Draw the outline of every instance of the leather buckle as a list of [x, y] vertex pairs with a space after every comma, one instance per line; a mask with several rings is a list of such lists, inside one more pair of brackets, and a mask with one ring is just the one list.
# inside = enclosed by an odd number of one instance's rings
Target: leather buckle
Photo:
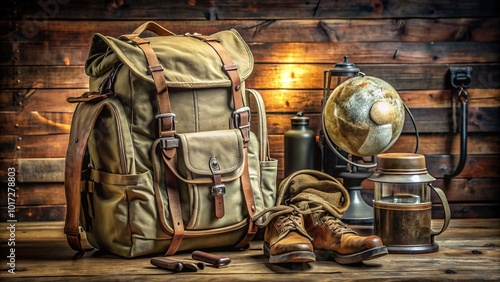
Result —
[[215, 196], [220, 195], [226, 194], [225, 193], [226, 189], [224, 184], [218, 184], [220, 185], [216, 185], [212, 186], [211, 191], [211, 195], [215, 197]]
[[235, 128], [242, 128], [249, 127], [249, 125], [250, 124], [241, 126], [240, 124], [241, 118], [240, 119], [241, 113], [247, 112], [248, 114], [248, 122], [250, 123], [251, 114], [250, 112], [250, 108], [248, 107], [243, 107], [238, 109], [233, 112], [233, 123]]
[[162, 113], [164, 114], [159, 114], [155, 116], [155, 120], [156, 118], [158, 121], [158, 127], [159, 135], [157, 136], [163, 136], [161, 135], [162, 129], [162, 119], [165, 118], [170, 118], [171, 120], [171, 128], [167, 129], [167, 131], [175, 131], [175, 119], [176, 115], [173, 113]]

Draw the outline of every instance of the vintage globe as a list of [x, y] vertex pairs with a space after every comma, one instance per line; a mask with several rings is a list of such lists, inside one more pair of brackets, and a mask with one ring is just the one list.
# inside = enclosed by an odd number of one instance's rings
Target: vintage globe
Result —
[[369, 76], [359, 76], [345, 81], [334, 89], [325, 104], [323, 111], [323, 121], [327, 137], [341, 149], [353, 155], [360, 156], [371, 156], [384, 152], [394, 144], [400, 135], [404, 125], [405, 113], [404, 104], [396, 90], [388, 83], [381, 79]]

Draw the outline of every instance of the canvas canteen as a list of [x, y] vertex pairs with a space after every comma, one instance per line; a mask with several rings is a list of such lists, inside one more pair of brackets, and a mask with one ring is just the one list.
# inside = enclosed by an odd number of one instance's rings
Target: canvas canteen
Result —
[[[258, 229], [250, 219], [256, 213], [275, 204], [277, 160], [270, 158], [264, 103], [259, 93], [244, 86], [253, 69], [253, 57], [248, 46], [235, 30], [226, 30], [207, 36], [191, 34], [176, 35], [154, 22], [146, 22], [130, 34], [116, 38], [99, 34], [93, 36], [85, 70], [90, 79], [89, 90], [79, 97], [68, 98], [68, 102], [78, 103], [73, 115], [66, 158], [65, 185], [67, 208], [65, 231], [69, 245], [81, 256], [85, 251], [82, 241], [83, 234], [92, 246], [125, 257], [134, 257], [158, 253], [173, 254], [177, 251], [226, 246], [241, 248], [248, 244]], [[148, 31], [157, 34], [147, 38], [140, 36]], [[250, 125], [251, 113], [257, 114]], [[256, 106], [250, 110], [250, 100]]]

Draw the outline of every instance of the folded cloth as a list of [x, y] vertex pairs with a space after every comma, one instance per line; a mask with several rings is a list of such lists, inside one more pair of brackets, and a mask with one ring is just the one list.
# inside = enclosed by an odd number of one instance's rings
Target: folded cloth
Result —
[[[340, 219], [349, 206], [350, 200], [348, 192], [338, 180], [331, 176], [320, 171], [306, 169], [308, 170], [300, 170], [293, 173], [282, 181], [279, 185], [277, 199], [274, 207], [270, 207], [255, 215], [251, 220], [255, 222], [263, 216], [264, 222], [257, 224], [260, 228], [266, 226], [273, 218], [290, 213], [303, 214], [311, 214], [312, 212], [321, 211], [328, 213]], [[305, 231], [300, 233], [306, 233]]]
[[313, 209], [323, 209], [330, 214], [340, 219], [349, 206], [350, 200], [347, 189], [335, 178], [323, 172], [312, 170], [302, 170], [294, 173], [284, 180], [281, 184], [289, 187], [282, 187], [282, 189], [287, 190], [290, 197], [287, 201], [288, 203], [296, 205], [302, 210]]

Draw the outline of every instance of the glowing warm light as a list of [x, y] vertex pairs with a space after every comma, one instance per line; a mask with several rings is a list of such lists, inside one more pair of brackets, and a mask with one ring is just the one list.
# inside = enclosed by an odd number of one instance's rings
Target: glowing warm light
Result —
[[297, 82], [299, 80], [303, 77], [304, 73], [304, 70], [300, 68], [297, 68], [297, 65], [293, 64], [289, 64], [291, 65], [283, 65], [283, 67], [282, 71], [278, 76], [279, 81], [280, 85], [280, 88], [292, 88]]

